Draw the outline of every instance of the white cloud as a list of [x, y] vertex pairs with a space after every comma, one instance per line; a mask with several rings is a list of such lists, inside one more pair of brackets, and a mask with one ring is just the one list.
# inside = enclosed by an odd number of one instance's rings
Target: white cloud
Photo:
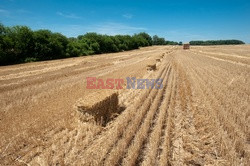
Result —
[[79, 19], [82, 18], [72, 13], [67, 13], [57, 12], [56, 14], [63, 17], [68, 18], [75, 19]]
[[27, 10], [21, 9], [20, 9], [16, 11], [17, 13], [24, 14], [30, 14], [33, 13]]
[[81, 25], [66, 25], [58, 24], [50, 25], [46, 25], [42, 23], [41, 24], [38, 29], [42, 28], [47, 29], [49, 29], [54, 32], [59, 32], [68, 37], [77, 37], [78, 35], [82, 35], [86, 33], [85, 27]]
[[192, 40], [202, 40], [207, 38], [207, 36], [202, 35], [197, 32], [196, 34], [194, 31], [187, 29], [176, 29], [174, 30], [165, 30], [164, 32], [164, 30], [156, 32], [154, 32], [160, 36], [164, 36], [166, 39], [167, 40], [182, 41], [185, 42], [183, 43], [188, 42]]
[[0, 9], [0, 15], [8, 16], [10, 13], [8, 10]]
[[146, 28], [141, 27], [137, 27], [124, 24], [120, 23], [110, 22], [106, 22], [108, 23], [104, 23], [88, 27], [87, 30], [89, 32], [95, 32], [103, 34], [111, 35], [124, 34], [131, 34], [147, 30]]
[[69, 25], [63, 25], [59, 24], [55, 25], [51, 26], [53, 25], [40, 25], [38, 29], [40, 28], [44, 28], [52, 30], [54, 32], [59, 32], [67, 36], [68, 37], [77, 37], [78, 35], [82, 35], [88, 32], [95, 32], [100, 34], [115, 35], [119, 34], [124, 35], [128, 34], [132, 35], [132, 34], [148, 30], [146, 28], [131, 26], [119, 23], [109, 22], [107, 23], [105, 23], [87, 26], [88, 25], [79, 25], [75, 24]]
[[10, 10], [0, 9], [0, 16], [2, 16], [13, 19], [18, 18], [18, 16], [20, 16], [24, 14], [30, 14], [33, 13], [27, 10], [21, 9], [20, 9], [13, 11], [15, 10]]
[[133, 18], [133, 15], [131, 14], [126, 13], [128, 14], [123, 14], [122, 16], [127, 19], [129, 19]]

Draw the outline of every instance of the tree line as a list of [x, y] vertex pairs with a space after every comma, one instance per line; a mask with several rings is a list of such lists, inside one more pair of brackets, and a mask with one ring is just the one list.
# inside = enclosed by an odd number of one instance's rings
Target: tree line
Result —
[[246, 44], [242, 41], [238, 40], [208, 40], [206, 41], [191, 41], [189, 42], [191, 46], [192, 45], [231, 45]]
[[159, 37], [156, 35], [154, 35], [152, 39], [153, 41], [153, 45], [178, 45], [179, 43], [178, 42], [170, 41], [165, 40], [165, 38]]
[[137, 49], [141, 47], [156, 45], [165, 45], [169, 44], [174, 45], [179, 43], [166, 40], [157, 36], [152, 37], [148, 34], [144, 32], [132, 35], [117, 35], [113, 36], [105, 35], [94, 33], [87, 33], [83, 35], [79, 35], [77, 38], [72, 37], [68, 38], [60, 33], [55, 33], [48, 30], [40, 30], [32, 31], [29, 27], [25, 26], [16, 26], [8, 27], [0, 24], [0, 65], [4, 65], [20, 63], [36, 61], [48, 60], [64, 58], [91, 55], [95, 54], [108, 53]]

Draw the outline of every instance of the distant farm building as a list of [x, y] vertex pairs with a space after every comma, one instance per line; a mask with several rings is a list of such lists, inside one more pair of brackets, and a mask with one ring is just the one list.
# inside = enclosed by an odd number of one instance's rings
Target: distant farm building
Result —
[[183, 45], [183, 49], [190, 49], [190, 44], [188, 43]]

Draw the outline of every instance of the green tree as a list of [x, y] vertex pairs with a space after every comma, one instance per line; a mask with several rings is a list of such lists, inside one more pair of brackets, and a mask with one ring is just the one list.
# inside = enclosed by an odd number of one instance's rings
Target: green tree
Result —
[[35, 49], [35, 58], [39, 59], [37, 60], [55, 59], [62, 58], [66, 57], [66, 51], [69, 41], [66, 37], [59, 33], [52, 33], [51, 31], [47, 30], [39, 30], [34, 32], [34, 36], [35, 46], [34, 51]]
[[153, 44], [153, 40], [151, 36], [148, 34], [144, 32], [140, 33], [135, 35], [139, 37], [141, 37], [144, 41], [144, 46], [151, 46]]
[[1, 64], [8, 64], [20, 62], [24, 62], [26, 58], [29, 54], [31, 57], [34, 53], [33, 47], [34, 49], [33, 32], [28, 27], [24, 26], [4, 27], [2, 24], [0, 27], [0, 35], [1, 35], [0, 39], [1, 59]]
[[166, 43], [165, 39], [163, 38], [161, 38], [156, 35], [154, 35], [153, 38], [153, 45], [165, 45]]
[[39, 60], [43, 60], [52, 59], [53, 52], [52, 49], [51, 45], [52, 32], [48, 30], [39, 30], [34, 32], [35, 48], [35, 57], [39, 59]]
[[55, 59], [62, 58], [66, 57], [66, 52], [67, 46], [69, 42], [69, 40], [63, 35], [59, 33], [54, 33], [51, 36], [50, 40], [49, 38], [49, 44], [52, 49], [52, 59]]

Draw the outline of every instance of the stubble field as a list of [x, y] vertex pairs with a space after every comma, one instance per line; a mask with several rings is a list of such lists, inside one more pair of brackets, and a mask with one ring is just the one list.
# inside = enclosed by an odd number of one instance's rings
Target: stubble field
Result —
[[[209, 46], [203, 47], [199, 46], [193, 47], [189, 50], [185, 50], [177, 46], [155, 46], [127, 52], [99, 55], [84, 57], [0, 67], [0, 165], [138, 165], [171, 165], [175, 166], [184, 165], [250, 165], [250, 157], [250, 45], [240, 46]], [[163, 78], [163, 89], [126, 89], [126, 85], [120, 90], [86, 89], [86, 77], [123, 79], [130, 77], [154, 79]], [[105, 116], [96, 113], [87, 120], [84, 108], [90, 103], [95, 108], [101, 108], [114, 111]], [[156, 65], [156, 70], [149, 70], [149, 65]], [[106, 118], [105, 124], [99, 119]]]

